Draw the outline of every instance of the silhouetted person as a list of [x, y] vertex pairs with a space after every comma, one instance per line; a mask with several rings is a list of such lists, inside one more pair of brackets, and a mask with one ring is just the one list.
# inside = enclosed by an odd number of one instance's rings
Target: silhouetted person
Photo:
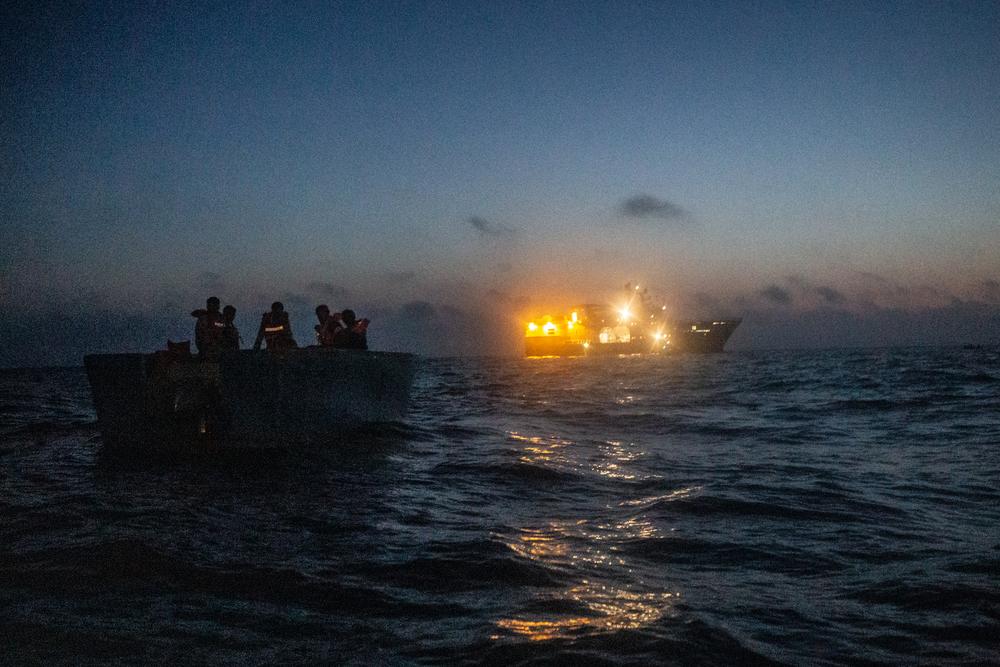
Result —
[[216, 353], [220, 348], [224, 326], [223, 317], [219, 310], [220, 300], [213, 296], [206, 300], [206, 309], [196, 309], [190, 314], [197, 319], [195, 330], [195, 343], [200, 356]]
[[280, 351], [297, 348], [297, 344], [293, 338], [288, 314], [284, 310], [282, 302], [273, 302], [271, 310], [263, 315], [253, 350], [260, 350], [262, 340], [266, 342], [268, 351]]
[[357, 320], [354, 311], [346, 308], [341, 314], [343, 327], [335, 333], [333, 343], [334, 347], [345, 349], [354, 349], [367, 350], [366, 332], [369, 323], [368, 319]]
[[316, 307], [316, 314], [319, 323], [314, 326], [318, 344], [325, 347], [333, 346], [336, 333], [342, 326], [340, 313], [331, 314], [328, 307], [324, 304]]
[[223, 326], [220, 343], [220, 349], [227, 350], [240, 350], [241, 339], [237, 328], [234, 323], [234, 319], [236, 314], [236, 308], [231, 305], [226, 305], [222, 312], [223, 316]]

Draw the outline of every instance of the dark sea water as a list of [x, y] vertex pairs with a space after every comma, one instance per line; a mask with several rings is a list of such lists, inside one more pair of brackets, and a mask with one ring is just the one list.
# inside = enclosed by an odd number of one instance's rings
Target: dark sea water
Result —
[[658, 358], [423, 360], [408, 423], [278, 452], [128, 458], [103, 451], [82, 369], [0, 371], [0, 663], [385, 663], [830, 664], [1000, 664], [1000, 350], [960, 348], [746, 353]]

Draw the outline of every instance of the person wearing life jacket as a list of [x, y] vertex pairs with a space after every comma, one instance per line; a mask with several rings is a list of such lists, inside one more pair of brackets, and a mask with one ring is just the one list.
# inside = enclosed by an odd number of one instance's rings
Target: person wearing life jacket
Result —
[[220, 349], [225, 350], [240, 350], [241, 339], [237, 328], [234, 323], [236, 309], [233, 305], [228, 305], [222, 310], [223, 318], [223, 327], [220, 340]]
[[335, 333], [333, 343], [334, 347], [345, 349], [353, 349], [368, 350], [367, 345], [366, 334], [369, 323], [367, 317], [357, 321], [356, 315], [353, 310], [347, 309], [342, 311], [341, 316], [343, 327]]
[[206, 299], [206, 308], [193, 310], [191, 315], [197, 318], [195, 330], [195, 343], [200, 356], [204, 356], [216, 353], [220, 348], [224, 326], [224, 319], [219, 309], [221, 300], [213, 296]]
[[337, 313], [331, 314], [328, 306], [322, 304], [316, 308], [316, 315], [319, 323], [314, 326], [318, 344], [324, 347], [330, 347], [334, 345], [334, 339], [337, 331], [343, 326], [340, 319], [341, 314]]
[[262, 341], [266, 341], [268, 351], [280, 351], [298, 348], [297, 344], [293, 337], [288, 314], [284, 310], [282, 302], [273, 302], [271, 310], [263, 315], [256, 340], [253, 349], [259, 351]]

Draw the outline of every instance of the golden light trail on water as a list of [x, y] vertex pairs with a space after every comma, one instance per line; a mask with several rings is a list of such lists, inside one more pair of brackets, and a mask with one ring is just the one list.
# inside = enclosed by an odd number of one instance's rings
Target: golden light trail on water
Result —
[[[543, 599], [562, 611], [540, 613], [534, 610], [495, 621], [497, 627], [513, 635], [536, 641], [574, 638], [596, 633], [608, 633], [648, 626], [672, 611], [680, 593], [651, 588], [636, 577], [619, 548], [620, 543], [662, 537], [659, 528], [643, 513], [651, 504], [686, 497], [698, 489], [682, 488], [660, 495], [620, 501], [616, 507], [631, 508], [629, 515], [617, 520], [586, 518], [553, 520], [542, 526], [521, 528], [510, 534], [496, 536], [517, 556], [557, 571], [578, 573], [577, 582], [562, 590], [543, 593]], [[509, 431], [508, 436], [518, 446], [518, 462], [549, 467], [571, 468], [579, 472], [626, 480], [635, 478], [639, 474], [629, 465], [643, 453], [621, 441], [609, 440], [599, 445], [599, 460], [577, 461], [573, 456], [574, 441], [551, 436], [533, 436]], [[499, 633], [492, 639], [499, 640], [505, 636]]]
[[558, 597], [578, 604], [587, 609], [587, 614], [551, 619], [502, 619], [496, 622], [498, 627], [528, 638], [533, 641], [541, 641], [574, 637], [586, 632], [612, 632], [639, 628], [651, 624], [663, 616], [677, 594], [671, 593], [640, 593], [586, 581], [561, 593]]

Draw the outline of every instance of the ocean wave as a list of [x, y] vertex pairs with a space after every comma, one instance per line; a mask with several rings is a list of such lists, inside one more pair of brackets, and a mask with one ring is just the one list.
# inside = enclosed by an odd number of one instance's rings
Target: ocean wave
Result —
[[756, 649], [724, 628], [697, 619], [684, 621], [666, 618], [649, 627], [626, 629], [609, 633], [586, 634], [541, 641], [524, 642], [522, 636], [516, 633], [494, 635], [457, 652], [450, 656], [440, 651], [409, 651], [408, 656], [434, 664], [505, 664], [518, 665], [581, 664], [596, 665], [707, 664], [776, 665], [783, 664]]
[[1000, 603], [1000, 593], [992, 586], [950, 581], [928, 581], [919, 575], [919, 571], [914, 571], [912, 579], [892, 579], [880, 581], [851, 590], [842, 595], [846, 598], [874, 604], [889, 605], [907, 610], [924, 612], [929, 611], [943, 612], [973, 610], [982, 605], [986, 605], [996, 608]]
[[1000, 610], [997, 592], [1000, 498], [996, 491], [1000, 358], [977, 351], [913, 349], [766, 353], [586, 360], [447, 359], [422, 361], [407, 422], [265, 452], [115, 452], [100, 445], [83, 371], [7, 373], [0, 394], [6, 432], [0, 451], [0, 598], [8, 653], [15, 662], [164, 662], [286, 662], [475, 664], [492, 663], [723, 664], [987, 663], [994, 660]]
[[777, 521], [795, 521], [809, 523], [827, 523], [848, 524], [861, 523], [871, 520], [845, 509], [823, 509], [805, 504], [794, 504], [735, 498], [715, 495], [703, 494], [695, 499], [679, 501], [663, 507], [665, 511], [682, 516], [730, 516], [736, 518], [759, 519], [769, 519]]
[[396, 564], [368, 568], [362, 571], [376, 580], [390, 582], [398, 586], [441, 593], [469, 592], [491, 589], [498, 578], [512, 586], [547, 588], [559, 586], [560, 582], [551, 569], [525, 560], [512, 558], [507, 554], [488, 556], [480, 554], [464, 554], [448, 557], [441, 556], [417, 558]]

